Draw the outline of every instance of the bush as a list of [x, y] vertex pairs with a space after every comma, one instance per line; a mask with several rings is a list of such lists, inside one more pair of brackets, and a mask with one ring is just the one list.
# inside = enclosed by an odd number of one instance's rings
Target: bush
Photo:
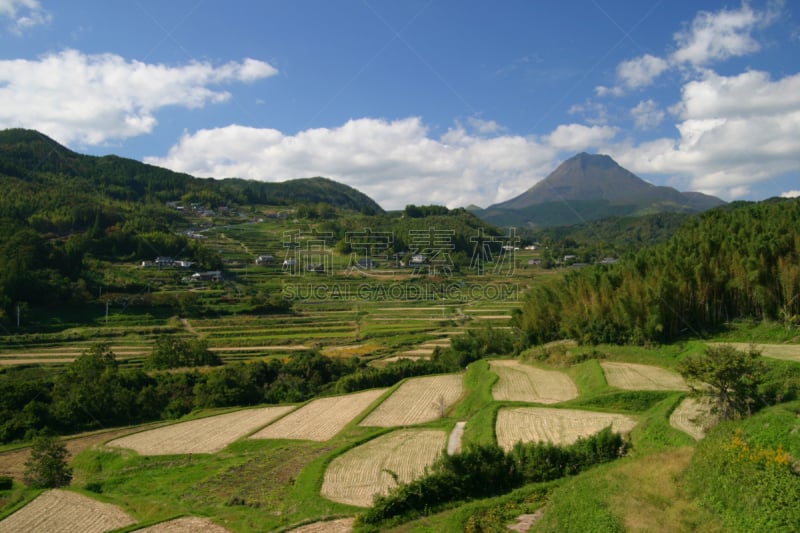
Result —
[[72, 479], [72, 470], [68, 465], [66, 459], [68, 453], [64, 444], [52, 437], [39, 437], [34, 440], [29, 458], [25, 464], [24, 480], [26, 484], [32, 488], [54, 488], [69, 485]]
[[13, 478], [12, 478], [8, 476], [0, 476], [0, 491], [5, 490], [10, 490], [13, 486]]
[[490, 497], [506, 493], [526, 483], [547, 481], [574, 474], [594, 465], [612, 460], [624, 454], [626, 450], [623, 438], [608, 427], [593, 436], [578, 440], [572, 445], [560, 447], [547, 443], [518, 443], [508, 454], [494, 444], [469, 447], [461, 453], [442, 456], [423, 477], [397, 487], [387, 495], [376, 498], [371, 508], [357, 520], [362, 524], [378, 524], [401, 516], [406, 517], [430, 512], [451, 502]]
[[175, 336], [161, 336], [156, 341], [152, 353], [144, 363], [145, 368], [152, 369], [164, 369], [184, 367], [207, 366], [216, 366], [222, 364], [220, 357], [209, 350], [207, 342], [197, 339], [186, 339]]

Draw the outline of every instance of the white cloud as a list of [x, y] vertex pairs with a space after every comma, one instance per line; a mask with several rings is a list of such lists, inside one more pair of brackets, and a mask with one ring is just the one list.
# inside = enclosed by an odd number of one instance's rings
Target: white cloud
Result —
[[123, 139], [151, 132], [157, 123], [156, 112], [166, 106], [181, 106], [192, 109], [230, 99], [230, 93], [220, 89], [218, 85], [233, 82], [250, 82], [276, 74], [276, 70], [267, 63], [252, 59], [215, 66], [205, 62], [194, 62], [178, 67], [127, 60], [115, 54], [86, 55], [76, 50], [67, 50], [34, 60], [0, 60], [0, 126], [35, 128], [67, 144], [75, 142], [96, 145], [115, 139]]
[[723, 9], [714, 13], [700, 11], [689, 27], [675, 34], [674, 38], [679, 48], [671, 55], [674, 61], [680, 63], [689, 63], [696, 66], [702, 66], [714, 61], [724, 60], [732, 57], [745, 55], [760, 50], [760, 45], [751, 35], [753, 30], [774, 20], [776, 14], [771, 11], [753, 11], [746, 2], [737, 10]]
[[668, 68], [668, 62], [663, 59], [649, 54], [646, 54], [637, 58], [620, 63], [617, 68], [617, 78], [628, 88], [640, 88], [651, 84], [653, 80]]
[[659, 108], [655, 101], [651, 99], [644, 101], [640, 101], [630, 112], [637, 129], [646, 130], [654, 128], [661, 124], [665, 116], [664, 111]]
[[370, 118], [351, 120], [340, 127], [309, 129], [290, 136], [273, 129], [262, 129], [235, 125], [186, 133], [165, 157], [150, 157], [146, 162], [199, 176], [240, 177], [269, 181], [279, 181], [296, 177], [325, 176], [350, 185], [373, 197], [385, 208], [400, 208], [410, 203], [423, 204], [436, 203], [454, 207], [475, 204], [486, 206], [519, 194], [543, 178], [553, 169], [558, 153], [557, 147], [520, 136], [500, 135], [489, 138], [473, 136], [461, 127], [452, 128], [439, 138], [433, 138], [418, 117], [392, 121]]
[[483, 134], [495, 133], [501, 131], [502, 127], [495, 121], [491, 120], [485, 120], [479, 119], [475, 117], [469, 117], [467, 120], [468, 124], [477, 132]]
[[595, 87], [596, 96], [621, 96], [631, 89], [638, 89], [650, 85], [656, 78], [669, 69], [674, 69], [689, 65], [695, 69], [694, 73], [705, 74], [704, 67], [713, 62], [746, 55], [760, 50], [761, 46], [752, 35], [753, 31], [761, 27], [765, 27], [775, 21], [781, 2], [771, 4], [766, 10], [753, 10], [746, 2], [738, 9], [731, 10], [725, 9], [715, 12], [700, 11], [695, 17], [691, 24], [674, 35], [676, 46], [675, 50], [663, 58], [647, 54], [620, 63], [616, 70], [616, 83], [613, 87], [601, 86]]
[[587, 126], [579, 124], [559, 125], [551, 134], [545, 136], [546, 143], [559, 150], [578, 152], [586, 150], [590, 148], [597, 148], [606, 145], [616, 135], [618, 130], [616, 127], [604, 126]]
[[10, 31], [16, 34], [20, 34], [25, 30], [31, 27], [39, 25], [48, 24], [51, 20], [51, 16], [46, 10], [42, 9], [38, 0], [0, 0], [0, 17], [11, 19]]
[[622, 165], [634, 172], [682, 176], [687, 188], [718, 195], [730, 199], [744, 195], [752, 185], [787, 174], [800, 168], [800, 73], [774, 81], [764, 72], [746, 72], [737, 76], [726, 77], [711, 73], [704, 79], [684, 84], [681, 103], [677, 107], [681, 121], [677, 126], [679, 136], [675, 139], [662, 139], [638, 145], [620, 145], [613, 148], [612, 153]]
[[781, 192], [780, 197], [785, 198], [795, 198], [800, 197], [800, 190], [791, 190], [789, 191]]

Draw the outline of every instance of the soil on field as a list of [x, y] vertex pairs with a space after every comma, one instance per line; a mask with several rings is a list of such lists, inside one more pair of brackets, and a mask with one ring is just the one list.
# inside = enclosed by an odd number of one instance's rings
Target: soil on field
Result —
[[50, 533], [70, 533], [78, 531], [85, 533], [100, 533], [117, 529], [134, 524], [135, 520], [116, 506], [98, 501], [76, 493], [57, 489], [53, 489], [42, 493], [32, 501], [0, 522], [0, 533], [39, 531]]
[[[70, 457], [74, 456], [83, 451], [96, 445], [140, 431], [147, 426], [137, 426], [132, 428], [116, 429], [71, 437], [63, 440]], [[26, 462], [30, 454], [30, 448], [26, 447], [21, 449], [0, 453], [0, 476], [8, 476], [12, 477], [18, 481], [22, 482]], [[165, 423], [156, 423], [149, 426], [156, 427]]]

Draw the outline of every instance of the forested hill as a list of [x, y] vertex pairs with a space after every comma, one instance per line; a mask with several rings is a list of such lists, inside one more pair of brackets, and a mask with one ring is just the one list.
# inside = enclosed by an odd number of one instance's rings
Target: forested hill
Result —
[[12, 207], [11, 211], [2, 212], [31, 216], [42, 206], [34, 202], [29, 206], [8, 205], [9, 199], [43, 195], [46, 204], [52, 204], [55, 199], [47, 196], [66, 197], [62, 203], [74, 204], [69, 197], [76, 194], [82, 203], [88, 200], [131, 202], [163, 202], [171, 201], [196, 202], [211, 207], [245, 205], [285, 205], [326, 203], [338, 208], [375, 213], [383, 212], [382, 208], [372, 199], [349, 186], [321, 177], [297, 179], [276, 183], [237, 179], [203, 179], [116, 156], [96, 157], [75, 153], [39, 132], [21, 129], [0, 130], [0, 174], [5, 201], [3, 207]]
[[527, 295], [518, 317], [519, 325], [535, 343], [570, 337], [584, 343], [634, 343], [667, 342], [683, 336], [700, 336], [735, 319], [776, 320], [795, 325], [800, 323], [800, 199], [775, 199], [756, 203], [739, 202], [691, 217], [667, 242], [631, 254], [614, 265], [586, 267], [571, 273], [557, 283], [537, 287]]

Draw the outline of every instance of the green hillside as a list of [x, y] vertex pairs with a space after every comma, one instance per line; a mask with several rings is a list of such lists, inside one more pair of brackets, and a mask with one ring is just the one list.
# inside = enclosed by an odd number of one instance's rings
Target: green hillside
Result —
[[[36, 512], [43, 470], [58, 470], [66, 493], [113, 506], [129, 516], [126, 532], [188, 516], [236, 531], [288, 531], [301, 526], [360, 531], [505, 531], [510, 525], [533, 531], [795, 531], [798, 522], [800, 402], [800, 199], [731, 204], [699, 214], [660, 213], [520, 234], [489, 225], [465, 209], [413, 205], [386, 214], [347, 188], [320, 178], [275, 184], [195, 178], [115, 157], [98, 158], [72, 153], [33, 131], [11, 130], [0, 134], [0, 485], [0, 530], [24, 530], [40, 518], [85, 531], [75, 506]], [[616, 263], [563, 267], [566, 253], [589, 264], [613, 254]], [[48, 445], [54, 461], [29, 460]], [[521, 246], [522, 239], [538, 241], [536, 250]]]

